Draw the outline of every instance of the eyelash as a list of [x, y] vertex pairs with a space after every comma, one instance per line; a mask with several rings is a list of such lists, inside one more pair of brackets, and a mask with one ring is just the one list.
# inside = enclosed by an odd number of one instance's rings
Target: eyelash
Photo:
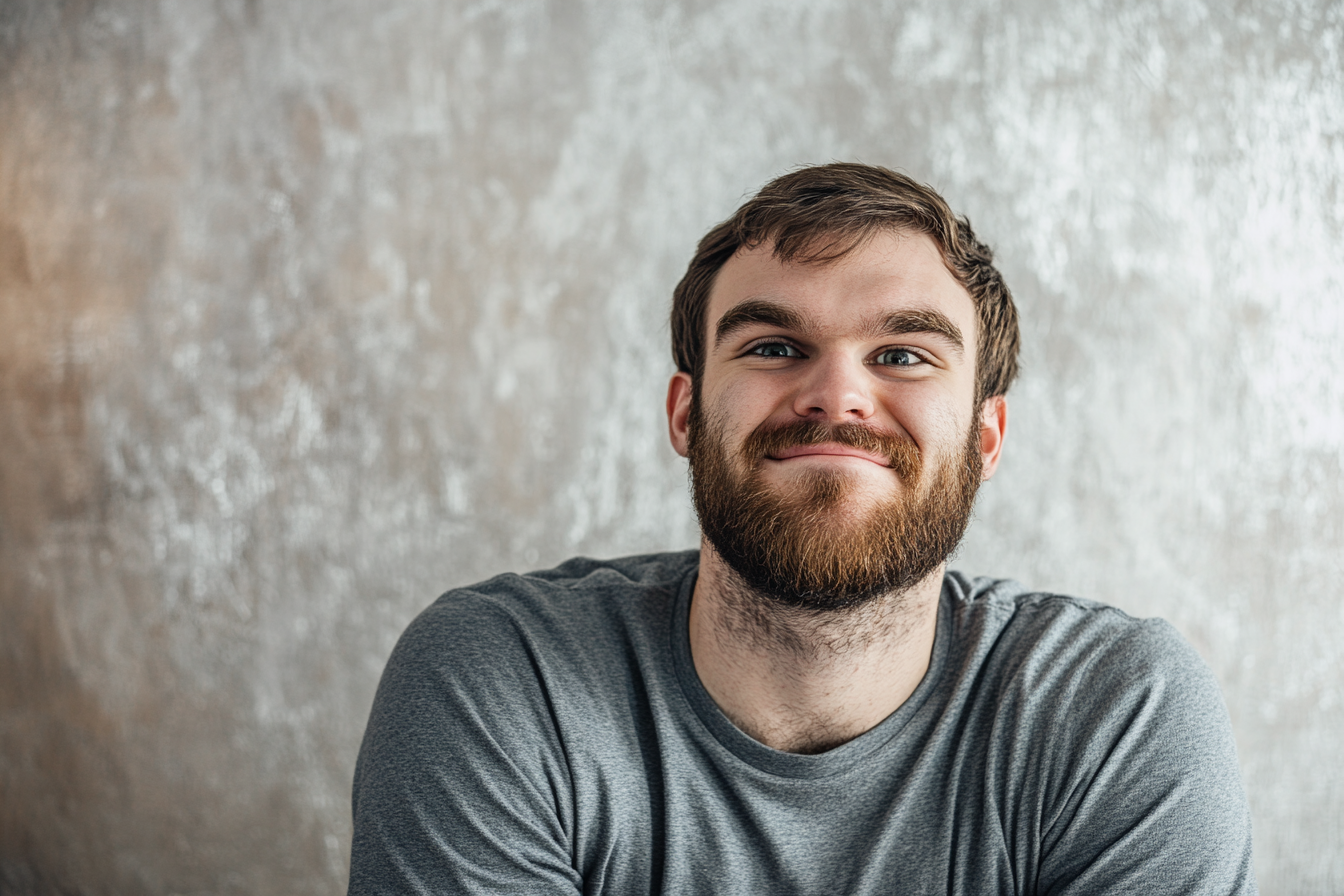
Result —
[[927, 363], [927, 359], [917, 352], [908, 348], [886, 348], [879, 352], [877, 357], [893, 353], [903, 353], [910, 356], [913, 360], [910, 364], [891, 364], [883, 366], [911, 367], [916, 366], [920, 364]]
[[787, 341], [776, 339], [770, 339], [762, 341], [751, 346], [746, 350], [746, 354], [753, 354], [763, 357], [791, 357], [778, 355], [770, 356], [761, 353], [761, 349], [776, 347], [783, 347], [791, 350], [805, 357], [800, 349]]
[[[745, 354], [754, 354], [761, 357], [793, 357], [788, 355], [765, 355], [761, 353], [761, 349], [777, 346], [785, 347], [795, 352], [800, 356], [806, 357], [802, 350], [786, 340], [775, 338], [771, 338], [747, 347]], [[888, 347], [880, 350], [874, 355], [874, 359], [890, 353], [902, 352], [914, 359], [912, 363], [904, 365], [890, 364], [884, 364], [878, 366], [905, 367], [913, 367], [921, 364], [928, 363], [928, 359], [918, 351], [904, 347]]]

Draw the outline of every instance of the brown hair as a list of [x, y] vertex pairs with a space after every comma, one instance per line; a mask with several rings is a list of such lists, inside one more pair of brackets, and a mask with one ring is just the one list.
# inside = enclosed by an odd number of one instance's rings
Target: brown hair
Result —
[[775, 257], [784, 263], [825, 264], [839, 259], [881, 231], [902, 230], [929, 235], [939, 247], [950, 272], [971, 295], [978, 317], [977, 408], [987, 398], [1005, 394], [1018, 372], [1019, 333], [1017, 311], [988, 246], [977, 239], [966, 217], [957, 217], [938, 193], [906, 176], [881, 167], [852, 163], [834, 163], [801, 169], [772, 180], [730, 218], [713, 228], [703, 239], [673, 295], [671, 330], [673, 354], [678, 367], [698, 381], [703, 372], [709, 295], [719, 269], [741, 248], [752, 248], [773, 240]]

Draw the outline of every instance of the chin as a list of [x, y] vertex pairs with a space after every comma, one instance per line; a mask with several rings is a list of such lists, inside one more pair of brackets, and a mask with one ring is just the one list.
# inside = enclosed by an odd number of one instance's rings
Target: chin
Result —
[[730, 453], [712, 426], [701, 430], [697, 421], [690, 448], [693, 499], [703, 532], [717, 554], [753, 589], [780, 602], [815, 611], [837, 610], [859, 606], [882, 594], [906, 591], [939, 570], [964, 533], [979, 482], [978, 445], [973, 428], [962, 454], [936, 458], [927, 466], [916, 450], [883, 452], [894, 458], [890, 468], [864, 461], [800, 460], [751, 462], [750, 458], [768, 457], [774, 445], [762, 444], [758, 450]]

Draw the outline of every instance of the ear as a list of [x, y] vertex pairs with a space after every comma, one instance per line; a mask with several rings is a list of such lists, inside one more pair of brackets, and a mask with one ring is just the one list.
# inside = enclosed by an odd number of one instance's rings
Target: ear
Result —
[[675, 451], [684, 458], [688, 453], [688, 428], [693, 390], [691, 375], [678, 371], [671, 379], [669, 384], [666, 405], [670, 440]]
[[993, 475], [998, 465], [1006, 432], [1007, 418], [1007, 409], [1006, 398], [1001, 395], [987, 399], [981, 409], [979, 424], [980, 438], [980, 449], [982, 460], [982, 480], [988, 481]]

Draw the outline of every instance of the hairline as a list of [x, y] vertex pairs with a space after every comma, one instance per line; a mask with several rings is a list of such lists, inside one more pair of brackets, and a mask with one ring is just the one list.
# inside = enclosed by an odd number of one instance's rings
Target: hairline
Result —
[[977, 403], [1006, 394], [1019, 372], [1020, 333], [1016, 306], [1001, 271], [994, 265], [993, 250], [976, 235], [968, 219], [955, 213], [937, 190], [903, 173], [872, 164], [834, 162], [824, 165], [804, 166], [770, 181], [728, 218], [709, 230], [698, 243], [690, 265], [675, 288], [671, 322], [676, 369], [699, 381], [710, 346], [709, 295], [717, 284], [718, 272], [737, 253], [771, 242], [774, 255], [796, 263], [827, 264], [841, 259], [881, 232], [929, 235], [939, 249], [945, 266], [970, 297], [976, 313], [975, 379]]

